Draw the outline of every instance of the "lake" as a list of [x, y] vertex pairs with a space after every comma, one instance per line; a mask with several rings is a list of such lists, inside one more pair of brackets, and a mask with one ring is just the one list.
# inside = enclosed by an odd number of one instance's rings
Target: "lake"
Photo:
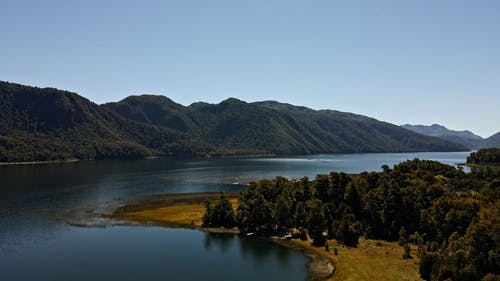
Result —
[[351, 173], [367, 171], [379, 171], [382, 164], [391, 166], [402, 161], [415, 158], [435, 160], [452, 165], [464, 162], [470, 152], [452, 152], [448, 153], [397, 153], [318, 155], [306, 156], [178, 160], [164, 159], [116, 161], [86, 161], [69, 163], [34, 165], [0, 166], [0, 271], [4, 280], [174, 280], [304, 280], [306, 276], [305, 266], [307, 259], [303, 254], [260, 239], [244, 239], [232, 236], [215, 235], [192, 230], [151, 227], [116, 226], [101, 228], [89, 228], [69, 226], [59, 219], [61, 213], [71, 209], [115, 205], [126, 199], [156, 194], [214, 191], [237, 191], [245, 188], [248, 181], [265, 178], [273, 178], [278, 175], [290, 178], [313, 177], [317, 174], [333, 171]]

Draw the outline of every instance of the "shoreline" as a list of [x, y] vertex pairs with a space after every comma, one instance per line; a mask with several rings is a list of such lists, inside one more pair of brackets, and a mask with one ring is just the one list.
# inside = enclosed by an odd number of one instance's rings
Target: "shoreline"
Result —
[[336, 268], [334, 261], [330, 259], [327, 255], [323, 255], [311, 249], [300, 244], [293, 240], [287, 240], [276, 237], [265, 238], [278, 245], [303, 252], [309, 258], [309, 262], [305, 265], [308, 273], [307, 280], [310, 281], [316, 281], [327, 280], [335, 274]]
[[[328, 240], [330, 252], [323, 247], [315, 247], [311, 245], [311, 240], [287, 239], [283, 237], [265, 237], [257, 236], [248, 239], [265, 239], [281, 246], [300, 251], [309, 258], [306, 264], [307, 280], [311, 281], [338, 280], [382, 280], [389, 281], [404, 280], [423, 281], [418, 274], [418, 259], [402, 259], [403, 249], [398, 243], [360, 238], [358, 247], [347, 247], [335, 240]], [[201, 231], [208, 233], [235, 235], [241, 235], [237, 228], [228, 229], [222, 228], [202, 228], [202, 217], [205, 211], [205, 207], [203, 203], [206, 199], [216, 200], [220, 197], [220, 192], [199, 192], [191, 193], [151, 195], [138, 198], [104, 203], [100, 205], [76, 209], [71, 209], [59, 214], [59, 218], [68, 224], [78, 227], [95, 227], [126, 226], [180, 228]], [[224, 194], [236, 209], [238, 202], [238, 193], [233, 192]], [[417, 256], [417, 246], [412, 246], [412, 256]], [[387, 271], [372, 270], [374, 268], [387, 268]]]
[[[408, 151], [378, 152], [349, 152], [327, 153], [299, 154], [283, 154], [283, 155], [271, 153], [253, 154], [247, 154], [209, 155], [194, 157], [172, 157], [159, 155], [155, 155], [138, 158], [117, 158], [95, 159], [92, 158], [88, 159], [77, 159], [77, 158], [62, 160], [25, 161], [7, 162], [0, 162], [0, 166], [32, 165], [47, 164], [70, 163], [84, 161], [120, 160], [147, 160], [170, 159], [183, 159], [187, 160], [206, 159], [219, 159], [244, 158], [273, 157], [307, 156], [318, 155], [327, 155], [360, 154], [373, 154], [396, 153], [436, 153], [445, 152], [443, 153], [452, 152], [466, 152], [465, 150], [463, 151]], [[456, 166], [468, 166], [473, 166], [465, 163], [457, 163]], [[492, 165], [491, 167], [500, 167], [498, 166]], [[476, 165], [480, 167], [485, 165]]]
[[[77, 227], [104, 227], [116, 225], [124, 225], [146, 227], [155, 226], [159, 227], [191, 229], [213, 234], [239, 235], [240, 231], [236, 227], [231, 229], [223, 228], [203, 228], [200, 220], [193, 219], [195, 214], [201, 220], [200, 207], [204, 208], [203, 203], [206, 199], [213, 200], [219, 197], [220, 192], [201, 192], [199, 193], [168, 194], [148, 196], [127, 201], [111, 207], [105, 208], [101, 214], [95, 209], [88, 209], [75, 212], [69, 212], [66, 217], [61, 218], [68, 224]], [[309, 259], [306, 265], [307, 277], [307, 281], [319, 281], [328, 280], [335, 272], [336, 267], [334, 262], [326, 255], [309, 248], [313, 246], [305, 245], [293, 240], [286, 240], [279, 237], [261, 237], [280, 246], [300, 251], [306, 255]], [[234, 206], [238, 193], [224, 193]], [[171, 214], [170, 211], [176, 212]], [[171, 218], [172, 214], [175, 218]]]
[[50, 164], [69, 163], [71, 163], [83, 161], [84, 160], [78, 159], [70, 159], [66, 160], [57, 160], [37, 161], [30, 161], [22, 162], [24, 161], [18, 162], [0, 162], [0, 166], [6, 166], [25, 165], [31, 165]]
[[[328, 257], [300, 244], [293, 240], [287, 240], [276, 237], [257, 237], [265, 239], [277, 245], [301, 252], [308, 257], [308, 261], [305, 266], [307, 273], [307, 281], [326, 281], [335, 274], [336, 267], [333, 261]], [[225, 228], [207, 228], [195, 226], [179, 225], [168, 223], [164, 223], [157, 221], [142, 222], [124, 221], [119, 221], [120, 223], [114, 225], [126, 226], [149, 227], [160, 227], [178, 229], [187, 229], [195, 231], [200, 231], [211, 234], [233, 235], [240, 236], [240, 231], [236, 228], [229, 229]], [[82, 224], [70, 224], [79, 227], [86, 227]], [[250, 239], [256, 239], [256, 237]]]
[[492, 168], [500, 168], [500, 164], [491, 164], [489, 165], [485, 164], [467, 163], [460, 163], [456, 165], [463, 166], [465, 166], [471, 168], [477, 167]]
[[192, 160], [199, 159], [207, 159], [214, 158], [212, 159], [250, 158], [266, 157], [270, 157], [279, 156], [276, 154], [271, 153], [267, 154], [251, 154], [217, 155], [212, 155], [188, 158], [183, 158], [163, 156], [154, 155], [141, 158], [116, 158], [96, 159], [92, 158], [88, 159], [79, 159], [75, 158], [71, 159], [52, 160], [32, 161], [26, 161], [4, 162], [0, 162], [0, 166], [30, 165], [51, 164], [66, 163], [70, 163], [84, 161], [90, 161], [113, 160], [147, 160], [170, 159], [188, 159]]

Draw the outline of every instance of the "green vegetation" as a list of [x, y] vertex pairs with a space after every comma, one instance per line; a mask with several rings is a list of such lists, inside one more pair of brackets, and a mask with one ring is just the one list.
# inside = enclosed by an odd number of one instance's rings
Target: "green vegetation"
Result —
[[215, 206], [211, 206], [211, 203], [208, 199], [205, 203], [205, 213], [202, 219], [203, 227], [220, 227], [231, 228], [235, 226], [235, 215], [234, 210], [230, 201], [225, 197], [221, 192], [220, 197]]
[[333, 239], [347, 246], [356, 247], [362, 234], [365, 238], [399, 242], [402, 247], [401, 258], [412, 259], [411, 244], [419, 250], [415, 253], [420, 262], [420, 274], [424, 280], [480, 280], [487, 275], [500, 276], [500, 179], [499, 175], [472, 172], [466, 173], [438, 162], [415, 159], [395, 165], [393, 169], [385, 166], [382, 172], [363, 173], [356, 175], [332, 172], [328, 175], [319, 175], [314, 179], [289, 180], [283, 177], [251, 183], [248, 190], [240, 193], [235, 219], [238, 227], [242, 233], [253, 233], [264, 236], [284, 235], [298, 229], [311, 237], [313, 246], [323, 247], [328, 240]]
[[483, 148], [485, 149], [481, 149], [476, 152], [471, 153], [469, 157], [467, 157], [467, 164], [485, 165], [498, 166], [500, 165], [500, 149], [496, 148]]
[[328, 110], [317, 110], [273, 102], [248, 103], [231, 98], [218, 104], [197, 103], [187, 107], [177, 104], [165, 97], [159, 96], [133, 96], [116, 103], [97, 105], [74, 93], [50, 88], [36, 88], [0, 81], [0, 162], [14, 162], [76, 159], [137, 158], [156, 156], [188, 157], [212, 155], [217, 156], [259, 154], [290, 154], [429, 151], [458, 151], [466, 148], [436, 138], [428, 137], [403, 129], [397, 126], [360, 115]]
[[51, 160], [81, 159], [124, 158], [142, 158], [154, 155], [184, 156], [201, 155], [206, 153], [206, 146], [200, 141], [184, 133], [167, 128], [141, 123], [126, 119], [81, 97], [76, 94], [51, 88], [42, 89], [4, 82], [0, 82], [0, 162], [42, 161]]
[[103, 105], [126, 118], [137, 121], [178, 130], [199, 137], [215, 149], [211, 153], [215, 155], [246, 154], [295, 154], [373, 152], [404, 151], [437, 151], [466, 150], [463, 146], [449, 143], [440, 139], [423, 136], [403, 129], [397, 126], [359, 115], [330, 110], [317, 110], [269, 101], [265, 102], [249, 103], [233, 98], [228, 99], [218, 104], [197, 103], [187, 107], [177, 104], [163, 96], [132, 96], [116, 103]]

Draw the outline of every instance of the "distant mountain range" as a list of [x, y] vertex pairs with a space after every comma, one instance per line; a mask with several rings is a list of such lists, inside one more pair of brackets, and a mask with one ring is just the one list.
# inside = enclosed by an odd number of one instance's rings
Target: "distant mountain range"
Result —
[[500, 132], [497, 133], [483, 140], [476, 148], [476, 149], [485, 148], [500, 148]]
[[438, 124], [434, 124], [429, 126], [423, 125], [418, 125], [404, 124], [406, 125], [401, 125], [401, 127], [424, 135], [436, 137], [455, 143], [460, 144], [466, 147], [471, 150], [483, 148], [487, 148], [494, 147], [500, 148], [500, 132], [490, 137], [485, 139], [467, 130], [461, 131], [456, 131], [448, 129], [443, 126]]
[[430, 126], [420, 125], [414, 125], [406, 124], [400, 126], [402, 127], [424, 135], [436, 137], [460, 144], [470, 149], [476, 148], [483, 140], [483, 138], [467, 130], [462, 131], [458, 131], [450, 130], [443, 126], [438, 124], [434, 124]]
[[163, 96], [130, 96], [119, 102], [98, 105], [74, 93], [50, 88], [38, 88], [0, 81], [0, 162], [34, 161], [72, 159], [116, 158], [123, 157], [130, 158], [154, 156], [172, 156], [185, 157], [213, 155], [218, 156], [260, 154], [303, 154], [326, 153], [440, 151], [456, 151], [467, 150], [464, 146], [437, 138], [422, 135], [389, 123], [383, 122], [364, 116], [331, 110], [318, 110], [271, 101], [249, 103], [231, 98], [218, 104], [196, 103], [189, 106], [180, 105]]

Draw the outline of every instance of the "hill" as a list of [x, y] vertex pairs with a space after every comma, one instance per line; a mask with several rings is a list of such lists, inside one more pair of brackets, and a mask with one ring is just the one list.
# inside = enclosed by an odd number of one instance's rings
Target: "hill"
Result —
[[[395, 125], [379, 121], [365, 116], [330, 110], [318, 110], [271, 101], [248, 103], [234, 98], [230, 98], [218, 104], [196, 103], [186, 107], [175, 103], [161, 96], [135, 96], [132, 103], [128, 98], [116, 103], [103, 105], [126, 118], [179, 130], [196, 136], [215, 148], [215, 154], [236, 154], [259, 153], [290, 154], [380, 152], [437, 151], [467, 150], [463, 147], [440, 139], [424, 136], [401, 128]], [[157, 116], [168, 116], [159, 120]], [[116, 109], [126, 107], [126, 111]]]
[[487, 148], [500, 148], [500, 132], [497, 133], [483, 140], [480, 144], [475, 147], [476, 149]]
[[402, 127], [424, 135], [436, 137], [450, 141], [455, 143], [460, 144], [470, 149], [473, 149], [480, 144], [483, 140], [483, 138], [467, 130], [461, 131], [450, 130], [443, 126], [438, 124], [434, 124], [430, 126], [420, 125], [414, 125], [406, 124], [400, 126]]
[[165, 155], [184, 157], [212, 155], [249, 154], [263, 153], [292, 154], [374, 152], [433, 151], [458, 151], [466, 148], [436, 138], [428, 137], [364, 116], [328, 110], [317, 111], [312, 109], [274, 102], [247, 103], [236, 99], [228, 99], [218, 104], [196, 103], [189, 106], [180, 105], [163, 96], [131, 96], [119, 102], [102, 105], [98, 105], [77, 94], [52, 88], [38, 88], [0, 81], [0, 162], [44, 161], [49, 160], [117, 158], [134, 158]]
[[138, 122], [124, 118], [74, 93], [50, 88], [39, 88], [4, 82], [0, 82], [0, 162], [39, 161], [73, 159], [115, 158], [119, 157], [134, 158], [156, 155], [189, 155], [205, 149], [195, 138], [184, 133], [169, 129]]

